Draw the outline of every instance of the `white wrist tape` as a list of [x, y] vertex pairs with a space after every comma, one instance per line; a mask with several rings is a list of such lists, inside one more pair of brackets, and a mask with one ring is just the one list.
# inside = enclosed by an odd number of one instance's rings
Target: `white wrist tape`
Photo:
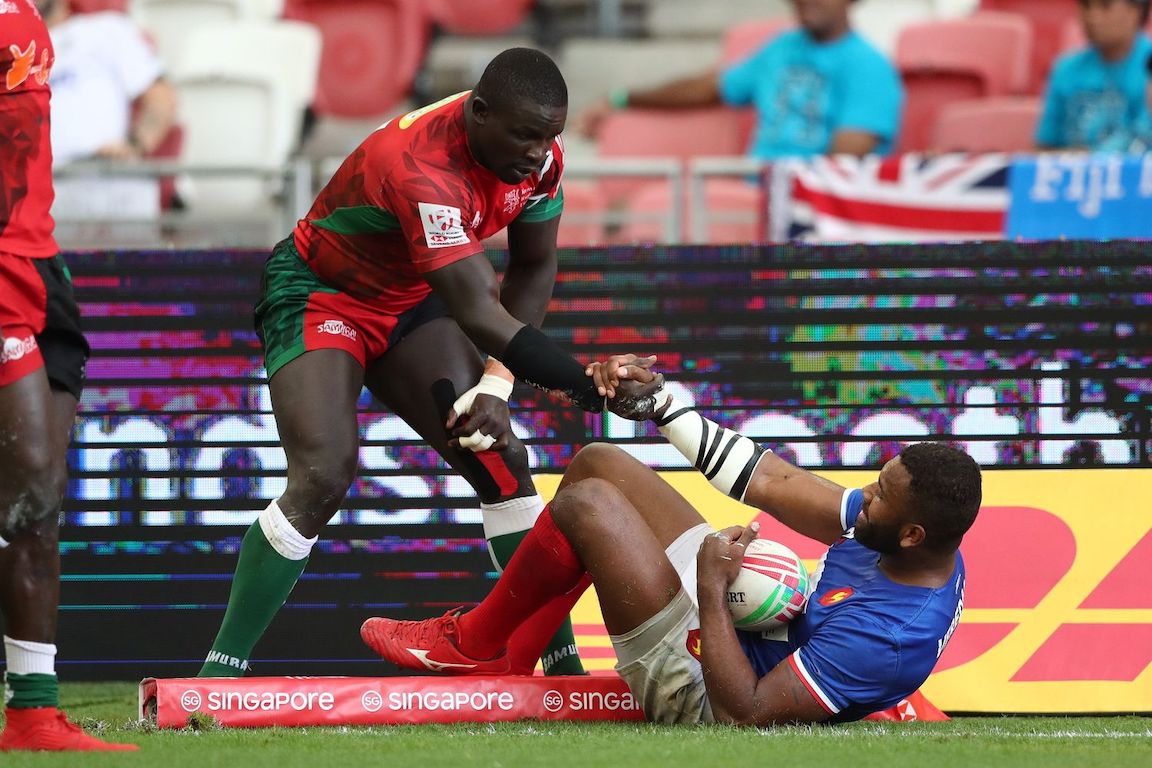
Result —
[[755, 468], [766, 450], [750, 439], [708, 420], [691, 408], [678, 406], [673, 400], [663, 417], [657, 421], [659, 430], [697, 469], [703, 473], [712, 485], [729, 496], [742, 502]]
[[[461, 416], [470, 412], [476, 396], [483, 394], [497, 397], [507, 402], [513, 390], [513, 382], [493, 374], [484, 374], [476, 385], [458, 397], [452, 407], [457, 415]], [[476, 452], [481, 452], [490, 448], [496, 442], [494, 437], [476, 431], [469, 435], [460, 439], [460, 446]]]

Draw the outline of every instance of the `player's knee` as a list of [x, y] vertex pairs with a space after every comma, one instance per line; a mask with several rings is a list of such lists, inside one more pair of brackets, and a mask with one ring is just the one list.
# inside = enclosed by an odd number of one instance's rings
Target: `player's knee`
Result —
[[606, 532], [611, 530], [622, 495], [613, 483], [596, 478], [588, 478], [567, 486], [556, 495], [552, 502], [552, 513], [557, 526], [567, 534], [602, 527]]
[[62, 461], [46, 454], [33, 456], [26, 454], [15, 462], [13, 475], [24, 479], [15, 491], [0, 501], [0, 531], [4, 531], [4, 538], [10, 540], [56, 525], [66, 485], [66, 470]]
[[615, 445], [604, 443], [591, 443], [580, 450], [573, 459], [566, 471], [566, 475], [580, 479], [602, 477], [607, 470], [614, 466], [619, 466], [619, 462], [622, 456], [626, 455], [624, 451]]
[[357, 467], [355, 453], [350, 457], [329, 457], [321, 461], [310, 462], [295, 474], [299, 481], [296, 494], [307, 500], [307, 506], [312, 509], [334, 508], [342, 501], [355, 477]]

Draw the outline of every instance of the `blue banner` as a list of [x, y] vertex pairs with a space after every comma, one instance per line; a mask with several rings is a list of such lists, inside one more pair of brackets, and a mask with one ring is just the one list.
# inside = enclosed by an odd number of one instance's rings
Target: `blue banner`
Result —
[[1011, 198], [1006, 225], [1006, 237], [1011, 238], [1038, 239], [1089, 239], [1152, 238], [1152, 155], [1085, 154], [1048, 154], [1016, 158], [1011, 168], [1009, 185]]

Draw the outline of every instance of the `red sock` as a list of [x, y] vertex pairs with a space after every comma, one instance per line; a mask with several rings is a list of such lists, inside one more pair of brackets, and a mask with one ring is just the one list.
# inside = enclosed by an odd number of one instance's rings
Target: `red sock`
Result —
[[477, 607], [460, 618], [460, 650], [467, 655], [477, 658], [490, 658], [504, 650], [510, 637], [521, 624], [554, 598], [564, 595], [577, 586], [586, 571], [571, 544], [556, 525], [548, 505], [540, 514], [535, 524], [517, 548], [503, 573], [490, 593]]
[[565, 618], [569, 615], [575, 605], [591, 583], [591, 578], [585, 573], [575, 588], [562, 595], [555, 597], [517, 628], [508, 640], [507, 646], [510, 663], [510, 674], [532, 675], [544, 650]]

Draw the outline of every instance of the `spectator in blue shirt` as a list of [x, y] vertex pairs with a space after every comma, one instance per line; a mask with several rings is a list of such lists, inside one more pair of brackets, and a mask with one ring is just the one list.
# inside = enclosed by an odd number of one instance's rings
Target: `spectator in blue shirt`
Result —
[[897, 71], [884, 55], [851, 29], [848, 10], [853, 0], [792, 0], [799, 28], [782, 33], [746, 59], [719, 73], [711, 71], [644, 90], [618, 91], [583, 114], [581, 129], [593, 135], [601, 120], [612, 108], [689, 108], [722, 104], [754, 107], [758, 115], [749, 155], [763, 160], [831, 154], [887, 154], [896, 143], [903, 101], [903, 88]]
[[1082, 149], [1100, 151], [1127, 151], [1138, 128], [1147, 121], [1146, 86], [1148, 80], [1147, 63], [1152, 51], [1152, 42], [1142, 33], [1149, 16], [1149, 0], [1080, 0], [1083, 27], [1090, 45], [1061, 57], [1054, 67], [1048, 83], [1043, 114], [1037, 129], [1036, 142], [1041, 149]]

